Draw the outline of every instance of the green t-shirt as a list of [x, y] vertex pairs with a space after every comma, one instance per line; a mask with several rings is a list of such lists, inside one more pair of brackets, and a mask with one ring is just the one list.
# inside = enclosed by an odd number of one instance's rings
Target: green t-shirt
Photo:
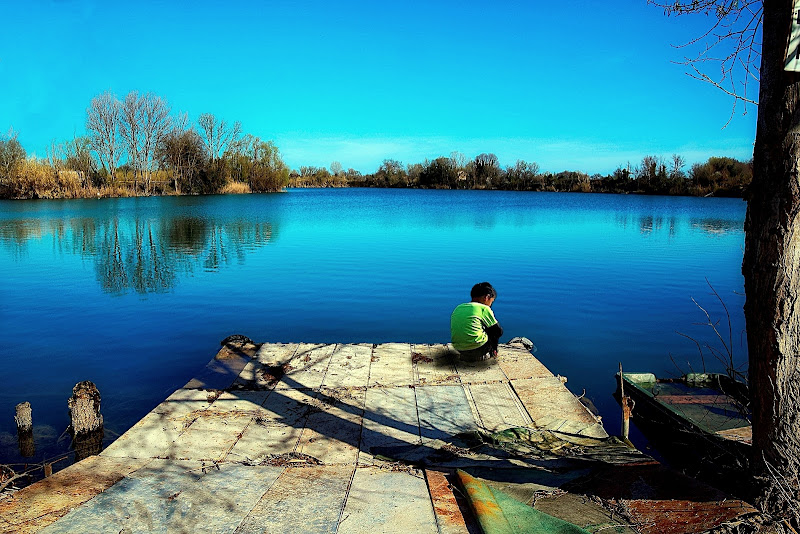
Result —
[[451, 316], [451, 340], [454, 348], [459, 351], [471, 350], [483, 346], [488, 340], [486, 329], [498, 323], [490, 307], [476, 302], [468, 302], [457, 306]]

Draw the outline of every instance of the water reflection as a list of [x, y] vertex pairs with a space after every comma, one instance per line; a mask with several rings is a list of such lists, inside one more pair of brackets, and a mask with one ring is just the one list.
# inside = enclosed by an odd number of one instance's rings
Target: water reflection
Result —
[[721, 236], [733, 233], [743, 233], [743, 227], [742, 222], [737, 220], [711, 217], [703, 218], [694, 217], [689, 219], [673, 216], [661, 216], [649, 214], [636, 215], [619, 213], [614, 216], [614, 223], [622, 229], [635, 228], [643, 235], [656, 234], [666, 230], [671, 238], [676, 236], [681, 226], [687, 226], [691, 232], [714, 236]]
[[690, 226], [696, 230], [700, 230], [709, 235], [726, 235], [733, 232], [743, 232], [743, 226], [741, 222], [728, 219], [716, 218], [692, 218], [690, 221]]
[[53, 235], [53, 249], [59, 253], [74, 254], [94, 260], [96, 277], [103, 290], [110, 293], [120, 294], [132, 291], [143, 294], [169, 291], [175, 286], [180, 276], [199, 268], [208, 271], [216, 271], [234, 261], [243, 262], [248, 251], [265, 245], [273, 239], [275, 230], [271, 222], [253, 222], [242, 219], [220, 221], [188, 216], [177, 216], [160, 219], [146, 218], [85, 218], [40, 220], [28, 219], [4, 221], [0, 227], [0, 242], [18, 258], [27, 255], [32, 242], [42, 241], [46, 235]]

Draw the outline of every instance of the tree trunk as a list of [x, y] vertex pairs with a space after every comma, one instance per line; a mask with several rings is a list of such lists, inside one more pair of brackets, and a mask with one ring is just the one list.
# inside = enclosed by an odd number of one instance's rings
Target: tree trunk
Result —
[[748, 204], [745, 224], [746, 236], [743, 270], [746, 294], [745, 312], [749, 350], [749, 377], [753, 415], [753, 466], [758, 480], [756, 502], [766, 511], [777, 517], [792, 517], [796, 525], [800, 517], [796, 509], [800, 476], [800, 373], [798, 369], [800, 344], [800, 227], [798, 219], [800, 208], [800, 75], [783, 70], [793, 12], [791, 0], [764, 0], [763, 40], [757, 132], [754, 153], [754, 176], [748, 195]]

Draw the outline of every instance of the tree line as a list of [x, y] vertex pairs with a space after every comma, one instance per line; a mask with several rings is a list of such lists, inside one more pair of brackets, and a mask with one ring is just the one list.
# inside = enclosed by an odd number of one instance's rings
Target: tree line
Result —
[[639, 164], [620, 166], [610, 175], [589, 175], [581, 171], [541, 172], [538, 163], [519, 160], [513, 165], [502, 167], [494, 153], [482, 153], [471, 160], [459, 153], [407, 165], [393, 159], [385, 159], [375, 173], [365, 174], [334, 161], [329, 167], [304, 166], [290, 172], [275, 144], [250, 134], [243, 134], [239, 121], [231, 123], [204, 112], [192, 124], [186, 113], [173, 114], [169, 102], [156, 94], [131, 91], [123, 99], [107, 91], [93, 98], [86, 111], [86, 135], [49, 145], [46, 158], [29, 158], [13, 130], [0, 138], [0, 198], [63, 198], [168, 194], [205, 194], [279, 191], [285, 187], [388, 187], [455, 189], [492, 189], [536, 191], [624, 193], [708, 196], [742, 196], [752, 177], [752, 163], [725, 157], [713, 157], [704, 163], [693, 164], [687, 173], [685, 159], [677, 154], [668, 159], [646, 155]]
[[93, 98], [86, 111], [86, 135], [49, 145], [46, 158], [29, 158], [13, 130], [0, 137], [0, 198], [39, 198], [176, 194], [206, 194], [224, 192], [263, 192], [280, 190], [288, 185], [289, 171], [274, 143], [250, 134], [243, 134], [239, 121], [229, 123], [209, 113], [200, 114], [195, 123], [190, 122], [186, 113], [173, 114], [170, 104], [157, 94], [131, 91], [123, 99], [107, 91]]
[[501, 168], [496, 155], [484, 152], [471, 161], [458, 152], [449, 156], [407, 165], [392, 159], [386, 159], [375, 173], [363, 175], [353, 169], [344, 170], [339, 162], [332, 162], [330, 170], [318, 167], [302, 167], [290, 174], [290, 185], [297, 187], [360, 187], [517, 190], [532, 191], [625, 193], [701, 196], [727, 196], [742, 197], [752, 178], [752, 162], [744, 162], [728, 157], [711, 157], [704, 163], [695, 163], [685, 172], [685, 159], [677, 154], [668, 159], [656, 156], [645, 156], [639, 164], [619, 166], [613, 173], [607, 175], [597, 174], [590, 175], [581, 171], [541, 172], [538, 163], [519, 160], [513, 165]]

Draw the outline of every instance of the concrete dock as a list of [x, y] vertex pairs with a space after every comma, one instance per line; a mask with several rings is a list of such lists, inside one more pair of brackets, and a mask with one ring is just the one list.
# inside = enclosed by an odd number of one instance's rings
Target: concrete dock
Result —
[[364, 532], [475, 533], [483, 528], [457, 480], [456, 468], [543, 512], [593, 532], [693, 532], [747, 515], [755, 510], [708, 487], [666, 471], [648, 457], [607, 435], [600, 421], [521, 344], [501, 345], [498, 358], [485, 363], [461, 363], [448, 345], [386, 344], [248, 344], [226, 344], [201, 373], [175, 392], [104, 450], [0, 501], [0, 532], [231, 532], [360, 533]]

